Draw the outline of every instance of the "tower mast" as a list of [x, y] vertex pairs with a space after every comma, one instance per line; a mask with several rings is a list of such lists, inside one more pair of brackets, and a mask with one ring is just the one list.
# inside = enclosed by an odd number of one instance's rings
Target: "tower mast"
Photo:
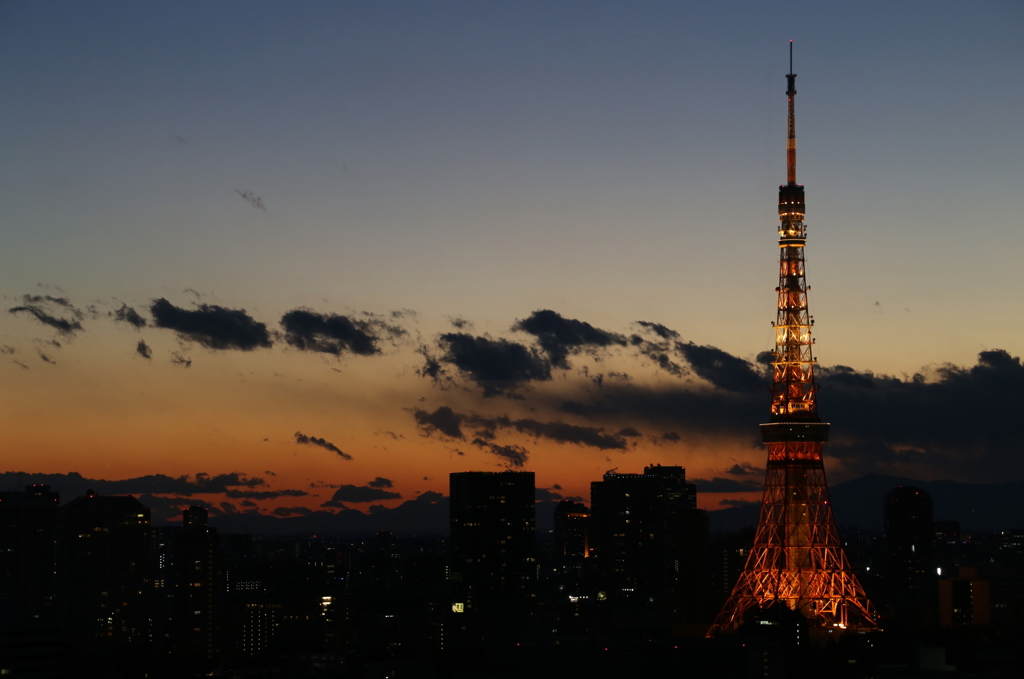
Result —
[[787, 183], [779, 188], [779, 226], [780, 270], [775, 327], [776, 342], [772, 363], [773, 382], [770, 422], [761, 425], [762, 438], [769, 450], [762, 506], [754, 542], [744, 569], [708, 635], [737, 630], [749, 610], [781, 603], [807, 617], [812, 628], [821, 630], [870, 629], [876, 627], [877, 614], [851, 568], [840, 542], [829, 500], [822, 459], [822, 446], [828, 439], [829, 425], [818, 417], [810, 316], [808, 310], [804, 252], [806, 239], [804, 186], [796, 183], [795, 86], [791, 42], [788, 87]]

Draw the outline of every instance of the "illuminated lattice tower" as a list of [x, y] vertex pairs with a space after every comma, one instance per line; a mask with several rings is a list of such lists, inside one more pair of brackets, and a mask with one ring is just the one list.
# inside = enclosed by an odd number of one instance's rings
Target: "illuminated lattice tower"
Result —
[[787, 183], [779, 188], [780, 273], [773, 367], [771, 422], [761, 425], [762, 437], [768, 448], [767, 470], [759, 522], [745, 567], [708, 635], [737, 629], [750, 609], [779, 602], [804, 614], [812, 627], [834, 629], [870, 629], [876, 626], [877, 614], [850, 566], [840, 542], [831, 507], [822, 463], [822, 447], [828, 438], [829, 424], [821, 421], [817, 411], [811, 319], [808, 310], [804, 250], [806, 240], [804, 187], [796, 183], [795, 86], [791, 43], [787, 93], [788, 99]]

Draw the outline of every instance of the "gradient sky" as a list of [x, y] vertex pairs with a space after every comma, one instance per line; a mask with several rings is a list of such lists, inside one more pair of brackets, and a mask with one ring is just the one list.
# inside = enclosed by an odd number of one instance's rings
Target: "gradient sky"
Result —
[[[710, 491], [757, 479], [764, 457], [755, 425], [769, 413], [767, 392], [748, 387], [757, 354], [771, 347], [777, 268], [775, 192], [785, 177], [785, 80], [788, 40], [796, 40], [798, 180], [808, 188], [808, 276], [820, 364], [851, 367], [822, 381], [821, 412], [833, 425], [834, 454], [826, 464], [833, 481], [872, 471], [982, 481], [1021, 477], [1024, 376], [1016, 357], [1024, 353], [1023, 191], [1024, 6], [1017, 2], [929, 2], [900, 3], [470, 2], [3, 3], [0, 7], [0, 289], [6, 309], [0, 318], [0, 446], [6, 471], [75, 472], [94, 478], [239, 472], [265, 479], [266, 487], [310, 492], [289, 502], [317, 508], [333, 492], [309, 484], [361, 486], [381, 476], [406, 500], [426, 490], [447, 492], [447, 471], [502, 468], [511, 445], [524, 449], [540, 486], [581, 497], [604, 470], [640, 471], [645, 463], [681, 464]], [[550, 368], [551, 379], [523, 379], [491, 396], [443, 339], [446, 332], [513, 343]], [[152, 316], [158, 298], [188, 312], [209, 305], [240, 311], [267, 328], [269, 348], [217, 348]], [[326, 353], [289, 344], [279, 320], [295, 308], [344, 317], [378, 339], [374, 355]], [[511, 327], [540, 309], [583, 322], [612, 340], [570, 346], [563, 366], [538, 337]], [[637, 321], [660, 324], [716, 356], [666, 345], [683, 376], [658, 368], [652, 336]], [[498, 416], [581, 427], [567, 438], [509, 425], [474, 445], [480, 420]], [[461, 440], [423, 423], [443, 406], [467, 418]], [[704, 494], [702, 506], [758, 497], [754, 491]], [[296, 443], [296, 432], [328, 441], [353, 459], [316, 445]], [[124, 304], [147, 322], [140, 329], [113, 317]], [[438, 383], [423, 375], [426, 355], [447, 371]], [[62, 333], [38, 315], [82, 326]]]

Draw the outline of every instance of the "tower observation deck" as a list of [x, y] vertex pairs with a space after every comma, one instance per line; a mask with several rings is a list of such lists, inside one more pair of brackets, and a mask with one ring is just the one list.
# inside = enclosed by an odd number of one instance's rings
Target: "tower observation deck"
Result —
[[877, 625], [877, 614], [851, 568], [836, 529], [823, 468], [822, 445], [828, 440], [829, 426], [818, 417], [811, 318], [808, 309], [804, 248], [807, 240], [804, 187], [796, 183], [795, 78], [792, 67], [792, 40], [788, 84], [787, 184], [779, 186], [779, 280], [772, 365], [773, 379], [770, 422], [761, 425], [762, 438], [769, 451], [760, 517], [752, 549], [731, 594], [708, 634], [737, 630], [749, 610], [782, 604], [805, 615], [811, 627], [836, 632], [848, 629], [874, 629]]

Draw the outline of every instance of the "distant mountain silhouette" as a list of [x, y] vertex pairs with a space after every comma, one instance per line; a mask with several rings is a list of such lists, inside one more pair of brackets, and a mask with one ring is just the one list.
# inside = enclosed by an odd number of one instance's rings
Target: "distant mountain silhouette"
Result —
[[435, 501], [420, 499], [407, 501], [392, 509], [381, 508], [368, 515], [353, 509], [345, 509], [335, 513], [328, 511], [317, 511], [307, 515], [282, 518], [266, 514], [252, 513], [224, 514], [210, 518], [210, 525], [227, 534], [246, 533], [260, 535], [353, 535], [374, 533], [380, 531], [418, 535], [447, 534], [449, 525], [449, 497], [444, 497]]
[[[857, 527], [870, 531], [883, 532], [883, 498], [892, 490], [902, 485], [916, 486], [928, 492], [933, 498], [936, 519], [959, 521], [963, 530], [998, 531], [1024, 527], [1024, 482], [1017, 481], [992, 484], [969, 484], [946, 480], [936, 481], [922, 481], [906, 478], [869, 474], [869, 475], [830, 487], [830, 495], [837, 524]], [[710, 512], [711, 531], [715, 532], [732, 531], [757, 524], [760, 504], [754, 504]]]
[[[449, 531], [449, 496], [435, 501], [420, 499], [407, 501], [392, 509], [380, 508], [369, 514], [365, 514], [357, 510], [343, 510], [337, 513], [322, 511], [314, 512], [308, 515], [282, 518], [266, 514], [248, 513], [224, 514], [210, 518], [210, 525], [227, 534], [246, 533], [260, 535], [357, 535], [388, 531], [398, 534], [437, 535], [447, 535]], [[537, 502], [536, 507], [537, 537], [550, 533], [554, 524], [554, 512], [557, 502]]]
[[[969, 531], [994, 531], [1024, 528], [1024, 480], [990, 484], [971, 484], [945, 480], [928, 481], [871, 474], [829, 488], [837, 523], [876, 532], [883, 531], [883, 497], [899, 485], [917, 486], [927, 491], [933, 499], [936, 519], [959, 521], [963, 529]], [[393, 508], [375, 506], [367, 513], [352, 509], [343, 509], [339, 512], [317, 511], [302, 516], [278, 517], [270, 514], [240, 511], [225, 513], [212, 507], [210, 523], [224, 533], [245, 533], [268, 535], [316, 534], [321, 535], [367, 534], [383, 530], [409, 534], [447, 534], [449, 527], [449, 499], [437, 493], [428, 493]], [[192, 494], [221, 493], [227, 488], [265, 487], [262, 479], [248, 480], [243, 475], [230, 474], [207, 477], [172, 477], [159, 474], [117, 481], [86, 478], [77, 473], [53, 474], [9, 472], [0, 474], [0, 489], [19, 490], [27, 484], [44, 483], [61, 493], [64, 503], [92, 488], [102, 494], [132, 494], [153, 511], [154, 526], [180, 516], [180, 507], [193, 503]], [[760, 503], [709, 512], [712, 532], [734, 531], [757, 523]], [[537, 536], [546, 536], [553, 528], [553, 514], [556, 503], [538, 489]], [[157, 495], [175, 495], [175, 500]], [[196, 497], [195, 504], [207, 504]]]

